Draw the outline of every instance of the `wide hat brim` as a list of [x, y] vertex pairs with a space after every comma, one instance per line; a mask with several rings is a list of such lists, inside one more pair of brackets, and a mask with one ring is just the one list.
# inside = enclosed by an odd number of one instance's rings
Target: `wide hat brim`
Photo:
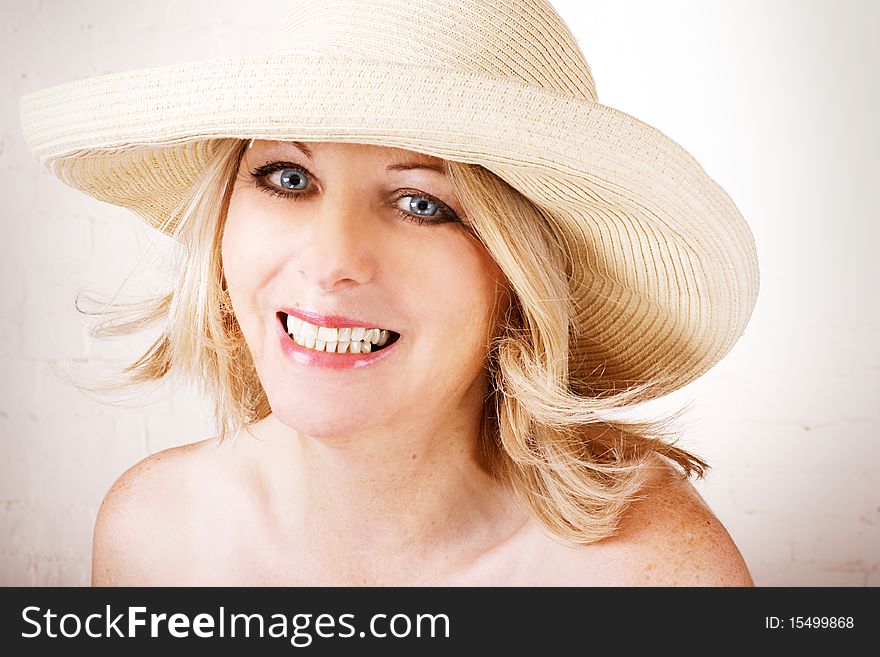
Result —
[[100, 200], [131, 209], [154, 227], [175, 228], [166, 222], [206, 164], [220, 138], [353, 142], [401, 148], [487, 168], [559, 220], [569, 222], [583, 235], [589, 254], [572, 286], [588, 286], [585, 305], [579, 308], [584, 357], [579, 366], [589, 368], [595, 390], [613, 390], [660, 378], [651, 396], [666, 394], [696, 379], [726, 355], [746, 328], [758, 294], [759, 274], [755, 244], [748, 226], [732, 200], [685, 149], [657, 129], [611, 107], [528, 85], [454, 70], [308, 54], [285, 54], [202, 61], [100, 76], [47, 88], [21, 98], [23, 132], [36, 157], [65, 183]]

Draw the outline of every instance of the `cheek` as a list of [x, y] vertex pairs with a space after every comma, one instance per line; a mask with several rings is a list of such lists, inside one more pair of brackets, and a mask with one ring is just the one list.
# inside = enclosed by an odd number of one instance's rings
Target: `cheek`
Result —
[[433, 257], [425, 256], [423, 270], [428, 269], [431, 273], [425, 280], [430, 280], [430, 286], [425, 286], [422, 303], [428, 310], [427, 321], [439, 327], [446, 344], [455, 344], [455, 350], [444, 348], [451, 366], [460, 367], [466, 363], [474, 367], [486, 357], [496, 309], [496, 299], [503, 304], [502, 289], [497, 281], [503, 281], [503, 277], [491, 256], [483, 246], [464, 238], [456, 241], [455, 248], [444, 250]]
[[221, 252], [223, 271], [235, 314], [245, 333], [250, 322], [262, 282], [270, 276], [269, 265], [271, 261], [266, 252], [267, 237], [263, 234], [265, 222], [259, 221], [252, 208], [247, 209], [235, 203], [233, 197], [224, 227], [221, 245]]
[[233, 305], [237, 308], [237, 302], [238, 292], [240, 288], [247, 285], [246, 279], [247, 271], [242, 267], [242, 263], [246, 261], [249, 248], [246, 235], [239, 228], [239, 222], [230, 210], [222, 233], [221, 249], [222, 267], [228, 290], [233, 301]]

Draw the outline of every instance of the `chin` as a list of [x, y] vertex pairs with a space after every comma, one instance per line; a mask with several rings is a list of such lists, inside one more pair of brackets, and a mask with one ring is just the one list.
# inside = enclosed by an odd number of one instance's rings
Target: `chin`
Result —
[[290, 393], [272, 395], [267, 392], [270, 406], [273, 414], [279, 422], [303, 434], [318, 438], [330, 438], [355, 434], [370, 424], [381, 421], [389, 416], [393, 410], [376, 404], [374, 400], [365, 398], [353, 399], [342, 396], [330, 400], [307, 395], [293, 398]]

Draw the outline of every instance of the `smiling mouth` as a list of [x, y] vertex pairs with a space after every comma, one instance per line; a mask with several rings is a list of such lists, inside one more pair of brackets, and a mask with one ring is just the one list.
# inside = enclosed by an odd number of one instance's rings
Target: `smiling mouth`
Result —
[[320, 352], [345, 354], [366, 353], [381, 351], [400, 339], [400, 334], [389, 329], [381, 329], [365, 327], [355, 328], [328, 328], [315, 325], [293, 318], [293, 322], [288, 322], [289, 316], [280, 310], [276, 315], [285, 333], [294, 341], [301, 346]]

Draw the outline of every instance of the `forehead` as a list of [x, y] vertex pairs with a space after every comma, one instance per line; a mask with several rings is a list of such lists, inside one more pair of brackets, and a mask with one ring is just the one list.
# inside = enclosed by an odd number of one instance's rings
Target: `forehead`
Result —
[[399, 148], [370, 144], [339, 142], [311, 142], [295, 141], [261, 140], [256, 139], [251, 147], [262, 152], [283, 154], [291, 152], [300, 152], [311, 158], [319, 158], [329, 156], [345, 156], [379, 160], [391, 163], [398, 162], [417, 162], [442, 166], [443, 160], [435, 156]]

